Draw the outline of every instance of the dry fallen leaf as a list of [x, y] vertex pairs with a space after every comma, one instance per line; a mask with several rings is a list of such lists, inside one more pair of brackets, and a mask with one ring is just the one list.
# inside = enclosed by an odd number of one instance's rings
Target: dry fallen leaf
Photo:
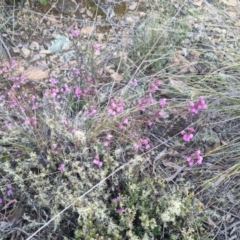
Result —
[[118, 74], [120, 73], [114, 72], [115, 73], [111, 74], [111, 76], [113, 79], [114, 80], [118, 83], [120, 83], [123, 79], [122, 75]]
[[50, 71], [49, 69], [45, 70], [42, 70], [35, 67], [29, 67], [25, 72], [25, 77], [30, 80], [40, 80], [45, 79], [49, 77], [49, 73]]
[[105, 72], [112, 74], [116, 71], [112, 69], [116, 68], [115, 67], [112, 63], [111, 65], [109, 65], [104, 68]]
[[22, 47], [21, 51], [25, 58], [28, 58], [30, 56], [31, 52], [28, 48], [24, 47]]
[[92, 33], [94, 30], [94, 26], [85, 26], [87, 27], [83, 27], [81, 30], [82, 35], [83, 34], [87, 34], [88, 35], [92, 34]]

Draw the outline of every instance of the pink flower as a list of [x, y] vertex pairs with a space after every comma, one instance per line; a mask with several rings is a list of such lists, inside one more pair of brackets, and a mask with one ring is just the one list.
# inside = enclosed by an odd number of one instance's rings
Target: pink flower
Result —
[[65, 85], [60, 89], [61, 92], [66, 93], [71, 91], [67, 84], [63, 84]]
[[95, 159], [94, 158], [93, 163], [99, 166], [99, 168], [100, 166], [101, 168], [103, 163], [100, 161]]
[[138, 102], [138, 106], [140, 110], [145, 111], [147, 106], [153, 103], [153, 100], [151, 95], [150, 94], [146, 96], [139, 99]]
[[155, 78], [152, 79], [152, 84], [151, 84], [149, 92], [152, 93], [156, 92], [158, 89], [158, 87], [161, 83], [161, 81]]
[[120, 201], [121, 200], [120, 196], [118, 196], [112, 200], [116, 201]]
[[30, 117], [26, 117], [24, 123], [24, 124], [29, 125], [37, 125], [37, 119], [35, 117], [31, 117], [30, 119]]
[[65, 166], [64, 164], [60, 164], [58, 168], [59, 171], [63, 171], [63, 170]]
[[193, 166], [194, 162], [194, 161], [191, 157], [187, 157], [186, 159], [189, 164], [189, 166]]
[[189, 164], [189, 166], [193, 166], [194, 162], [194, 161], [198, 161], [197, 162], [199, 165], [202, 164], [203, 156], [202, 158], [200, 150], [198, 150], [194, 153], [190, 155], [192, 156], [186, 157], [186, 160]]
[[94, 164], [100, 166], [98, 167], [102, 167], [103, 164], [104, 163], [99, 160], [99, 156], [97, 155], [95, 155], [95, 157], [93, 161]]
[[72, 129], [71, 132], [71, 133], [75, 134], [77, 130], [76, 129]]
[[124, 106], [124, 105], [123, 101], [119, 98], [116, 100], [112, 99], [111, 98], [110, 103], [108, 107], [108, 111], [110, 115], [115, 115], [119, 113], [123, 110]]
[[69, 124], [68, 123], [66, 119], [62, 119], [64, 120], [61, 120], [61, 123], [65, 125]]
[[74, 89], [74, 96], [77, 98], [79, 98], [83, 96], [83, 93], [81, 89], [77, 86], [75, 86]]
[[120, 129], [124, 129], [124, 126], [125, 128], [128, 123], [128, 118], [124, 117], [123, 117], [119, 123], [119, 127]]
[[80, 70], [79, 69], [75, 69], [73, 72], [74, 76], [79, 76], [80, 74]]
[[70, 35], [71, 33], [72, 37], [76, 37], [79, 36], [80, 32], [80, 30], [76, 29], [77, 30], [72, 29], [70, 32]]
[[207, 106], [202, 96], [198, 99], [198, 100], [194, 102], [190, 102], [188, 106], [189, 110], [191, 111], [192, 115], [194, 115], [198, 114], [198, 112], [202, 109], [206, 109], [207, 107]]
[[92, 77], [87, 77], [87, 82], [90, 82], [88, 83], [93, 84], [93, 80]]
[[24, 124], [29, 125], [31, 124], [30, 120], [32, 120], [28, 117], [26, 117], [24, 123]]
[[33, 118], [31, 119], [32, 125], [37, 125], [37, 119], [35, 117], [31, 117]]
[[99, 51], [100, 51], [100, 46], [98, 44], [94, 44], [93, 47], [94, 50]]
[[103, 145], [107, 147], [109, 144], [109, 142], [113, 136], [109, 134], [107, 134], [105, 138], [105, 140], [103, 144], [105, 144]]
[[49, 80], [50, 83], [53, 84], [53, 85], [57, 83], [55, 78], [51, 77]]
[[95, 115], [96, 111], [97, 112], [94, 108], [95, 107], [91, 106], [88, 108], [89, 109], [85, 111], [85, 113], [86, 115], [91, 116]]
[[185, 132], [184, 129], [182, 132], [181, 130], [181, 134], [183, 135], [183, 140], [189, 142], [193, 137], [193, 133], [195, 132], [194, 128], [187, 128]]
[[13, 194], [13, 193], [12, 189], [8, 189], [7, 192], [8, 197], [9, 196]]
[[160, 117], [163, 115], [163, 111], [161, 110], [160, 111], [159, 109], [158, 114]]
[[13, 69], [17, 67], [17, 61], [13, 59], [11, 61], [11, 68]]
[[138, 142], [134, 144], [134, 147], [137, 149], [141, 148], [145, 148], [146, 150], [149, 149], [150, 149], [150, 147], [149, 140], [147, 138], [143, 137], [141, 138], [137, 141]]
[[166, 98], [161, 98], [159, 101], [160, 106], [163, 107], [166, 105]]
[[113, 136], [111, 134], [107, 134], [105, 138], [107, 140], [111, 140]]
[[130, 80], [128, 84], [130, 86], [137, 86], [138, 84], [136, 79], [132, 79], [134, 80]]
[[7, 189], [7, 195], [9, 196], [13, 194], [12, 187], [11, 183], [10, 185], [9, 183], [7, 186], [8, 191]]
[[153, 124], [152, 121], [148, 120], [147, 123], [148, 126], [151, 126]]

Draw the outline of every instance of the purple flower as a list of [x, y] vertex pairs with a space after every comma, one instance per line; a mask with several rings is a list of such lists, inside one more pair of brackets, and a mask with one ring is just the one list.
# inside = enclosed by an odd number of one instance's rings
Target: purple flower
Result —
[[195, 153], [191, 154], [191, 156], [186, 157], [186, 161], [188, 162], [190, 167], [193, 166], [194, 162], [194, 160], [195, 162], [196, 160], [199, 165], [202, 164], [203, 156], [202, 158], [200, 150], [197, 150]]
[[138, 143], [135, 143], [134, 147], [136, 148], [134, 149], [144, 148], [145, 146], [145, 149], [149, 149], [150, 148], [149, 141], [147, 138], [143, 137], [141, 138], [136, 142]]
[[94, 44], [93, 47], [94, 50], [99, 51], [100, 51], [100, 46], [98, 44]]
[[128, 85], [131, 86], [137, 86], [138, 84], [136, 79], [133, 79], [129, 81]]
[[161, 98], [159, 101], [160, 106], [163, 107], [166, 105], [166, 98]]
[[8, 197], [9, 196], [13, 194], [13, 193], [12, 189], [8, 189], [7, 192]]
[[28, 117], [26, 117], [24, 123], [24, 124], [29, 125], [31, 124], [30, 120], [32, 120]]
[[85, 112], [86, 115], [90, 116], [90, 117], [95, 115], [97, 111], [94, 109], [94, 106], [90, 106]]
[[207, 107], [207, 106], [202, 96], [198, 99], [198, 100], [194, 102], [190, 102], [188, 106], [189, 110], [191, 111], [192, 115], [194, 115], [198, 114], [198, 112], [202, 109], [206, 109]]
[[72, 37], [76, 37], [79, 36], [80, 32], [80, 30], [76, 29], [77, 30], [72, 29], [70, 32], [70, 35], [71, 33]]
[[121, 200], [120, 196], [118, 196], [112, 200], [116, 201], [120, 201]]
[[96, 159], [95, 160], [94, 158], [93, 163], [99, 166], [99, 167], [103, 167], [102, 166], [103, 163], [100, 161]]
[[195, 132], [194, 128], [187, 128], [185, 132], [184, 129], [182, 132], [181, 130], [181, 134], [183, 135], [183, 140], [189, 142], [193, 137], [193, 133]]
[[103, 164], [104, 163], [99, 160], [99, 156], [97, 155], [95, 155], [95, 157], [93, 161], [94, 164], [100, 166], [98, 167], [102, 167]]
[[59, 171], [63, 171], [63, 170], [65, 166], [64, 164], [60, 164], [58, 168]]
[[2, 200], [4, 199], [0, 198], [0, 204], [4, 201]]
[[9, 196], [13, 194], [12, 187], [11, 183], [10, 185], [9, 183], [7, 186], [8, 191], [7, 189], [7, 195]]
[[53, 85], [57, 83], [55, 78], [51, 77], [49, 80], [50, 83], [53, 84]]
[[123, 110], [124, 106], [124, 105], [123, 101], [119, 98], [116, 100], [112, 99], [111, 98], [110, 103], [108, 107], [108, 111], [110, 115], [115, 115], [119, 113]]
[[119, 207], [121, 208], [117, 209], [117, 212], [120, 214], [125, 211], [125, 208], [123, 207]]

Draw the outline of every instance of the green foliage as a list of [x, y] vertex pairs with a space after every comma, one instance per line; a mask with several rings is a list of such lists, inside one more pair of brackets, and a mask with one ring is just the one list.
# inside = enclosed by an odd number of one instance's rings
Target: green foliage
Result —
[[39, 0], [40, 3], [45, 6], [47, 5], [47, 0]]
[[[202, 227], [202, 219], [200, 215], [203, 210], [201, 205], [196, 201], [194, 195], [186, 184], [179, 187], [172, 186], [170, 193], [167, 185], [156, 176], [142, 177], [140, 173], [134, 165], [117, 177], [118, 186], [117, 190], [110, 195], [108, 201], [102, 202], [94, 201], [86, 207], [82, 207], [78, 210], [79, 216], [79, 226], [75, 233], [75, 239], [106, 239], [107, 236], [110, 239], [160, 239], [164, 234], [164, 239], [201, 239], [201, 236], [205, 236], [205, 239], [209, 239], [206, 232]], [[114, 200], [113, 195], [119, 195], [121, 199], [119, 202]], [[121, 213], [116, 212], [120, 207], [124, 207], [124, 211]]]

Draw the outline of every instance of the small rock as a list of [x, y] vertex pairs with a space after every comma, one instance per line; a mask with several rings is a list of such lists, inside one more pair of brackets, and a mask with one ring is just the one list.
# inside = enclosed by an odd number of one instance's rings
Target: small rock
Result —
[[132, 11], [135, 10], [136, 6], [137, 8], [138, 3], [136, 2], [134, 2], [127, 8]]
[[133, 18], [131, 17], [126, 17], [126, 21], [129, 23], [133, 23]]
[[45, 28], [42, 32], [43, 36], [46, 36], [48, 34], [48, 30], [46, 29]]
[[144, 12], [139, 12], [139, 15], [141, 18], [146, 16], [146, 13]]
[[40, 44], [34, 41], [30, 44], [29, 48], [32, 50], [34, 50], [38, 51], [40, 49], [39, 45]]
[[225, 5], [235, 7], [239, 4], [238, 1], [239, 0], [222, 0], [222, 1]]
[[204, 0], [194, 0], [193, 3], [194, 6], [200, 7], [202, 5], [203, 1]]
[[217, 33], [222, 33], [222, 29], [218, 28], [214, 28], [213, 31]]
[[43, 54], [50, 54], [52, 52], [49, 50], [42, 50], [38, 53]]
[[16, 53], [20, 53], [20, 49], [17, 47], [12, 47], [13, 52]]
[[30, 62], [34, 62], [40, 59], [41, 59], [41, 55], [39, 54], [35, 54], [30, 61]]
[[23, 46], [21, 50], [22, 52], [22, 53], [26, 59], [27, 58], [30, 56], [31, 52], [28, 48], [24, 47]]

